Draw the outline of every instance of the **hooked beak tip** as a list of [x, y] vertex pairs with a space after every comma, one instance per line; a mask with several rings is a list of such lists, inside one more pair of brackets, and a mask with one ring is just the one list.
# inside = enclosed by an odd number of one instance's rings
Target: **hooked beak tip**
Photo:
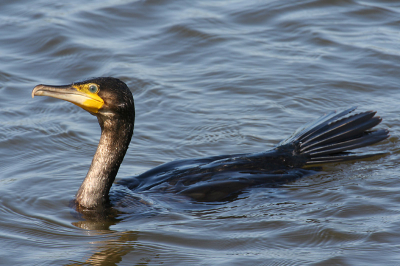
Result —
[[32, 95], [31, 93], [32, 98], [34, 98], [34, 96], [40, 96], [40, 93], [38, 91], [43, 88], [43, 84], [42, 86], [41, 84], [36, 86], [35, 87], [32, 91]]
[[41, 84], [35, 86], [31, 94], [32, 98], [34, 98], [34, 96], [47, 96], [46, 92], [48, 91], [52, 91], [53, 90], [52, 86], [45, 85]]

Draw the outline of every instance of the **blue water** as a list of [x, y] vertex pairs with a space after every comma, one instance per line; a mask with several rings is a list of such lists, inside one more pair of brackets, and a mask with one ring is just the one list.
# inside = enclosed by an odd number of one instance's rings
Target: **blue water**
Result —
[[[400, 70], [400, 4], [395, 1], [174, 1], [170, 0], [85, 2], [72, 0], [64, 3], [38, 1], [1, 1], [0, 7], [0, 265], [334, 265], [397, 265], [399, 260], [400, 236], [399, 134]], [[125, 80], [135, 96], [136, 120], [134, 136], [118, 175], [117, 180], [129, 177], [171, 160], [222, 154], [263, 151], [272, 148], [301, 125], [327, 112], [356, 105], [361, 111], [376, 110], [383, 119], [381, 127], [391, 130], [391, 138], [366, 150], [387, 151], [387, 155], [369, 160], [326, 166], [322, 172], [276, 189], [253, 189], [241, 194], [236, 201], [214, 204], [193, 203], [173, 195], [130, 194], [124, 206], [128, 213], [109, 223], [81, 221], [69, 204], [86, 174], [101, 134], [96, 118], [70, 103], [44, 97], [30, 98], [33, 87], [39, 83], [60, 85], [95, 76], [112, 76]], [[111, 193], [124, 193], [123, 188], [115, 186]]]

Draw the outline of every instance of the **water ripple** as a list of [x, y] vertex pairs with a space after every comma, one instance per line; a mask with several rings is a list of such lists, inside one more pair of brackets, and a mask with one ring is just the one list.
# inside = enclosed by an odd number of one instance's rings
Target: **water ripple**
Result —
[[[0, 93], [0, 157], [0, 230], [2, 263], [9, 265], [72, 265], [81, 264], [104, 265], [160, 264], [171, 265], [308, 265], [312, 264], [363, 265], [396, 264], [398, 256], [400, 199], [398, 182], [399, 140], [398, 93], [400, 7], [393, 1], [314, 0], [302, 1], [220, 1], [124, 0], [83, 3], [75, 1], [51, 3], [42, 0], [2, 1], [0, 5], [1, 38]], [[134, 137], [116, 179], [127, 178], [174, 159], [242, 152], [256, 152], [272, 148], [299, 126], [331, 110], [357, 105], [363, 110], [374, 109], [384, 118], [382, 126], [391, 129], [391, 136], [386, 142], [369, 148], [370, 151], [387, 151], [389, 155], [354, 163], [331, 165], [320, 173], [276, 189], [256, 189], [245, 192], [232, 202], [207, 204], [192, 202], [175, 195], [135, 194], [118, 186], [113, 187], [111, 197], [125, 199], [117, 206], [124, 212], [117, 220], [105, 222], [82, 221], [69, 205], [86, 173], [99, 139], [100, 131], [96, 118], [69, 103], [43, 97], [30, 98], [31, 89], [38, 84], [66, 84], [92, 76], [113, 76], [123, 79], [133, 92], [137, 114]]]

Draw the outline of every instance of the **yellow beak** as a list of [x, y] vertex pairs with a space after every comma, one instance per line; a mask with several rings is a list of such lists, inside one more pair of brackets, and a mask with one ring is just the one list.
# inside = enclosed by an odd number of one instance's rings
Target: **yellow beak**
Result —
[[98, 113], [99, 109], [104, 105], [104, 101], [101, 97], [96, 94], [98, 93], [92, 93], [85, 90], [82, 90], [81, 86], [68, 85], [64, 86], [58, 86], [44, 85], [40, 84], [35, 87], [32, 92], [32, 98], [35, 96], [48, 96], [59, 99], [68, 101], [75, 104], [80, 107], [89, 112], [94, 113]]

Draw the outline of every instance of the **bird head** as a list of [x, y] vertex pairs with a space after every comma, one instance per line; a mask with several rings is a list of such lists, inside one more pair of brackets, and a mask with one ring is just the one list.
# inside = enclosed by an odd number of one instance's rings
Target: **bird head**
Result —
[[32, 92], [32, 97], [37, 96], [48, 96], [59, 99], [65, 100], [71, 102], [92, 114], [103, 118], [115, 116], [135, 116], [133, 95], [125, 83], [118, 79], [110, 77], [100, 77], [61, 86], [47, 85], [40, 84], [35, 87]]

